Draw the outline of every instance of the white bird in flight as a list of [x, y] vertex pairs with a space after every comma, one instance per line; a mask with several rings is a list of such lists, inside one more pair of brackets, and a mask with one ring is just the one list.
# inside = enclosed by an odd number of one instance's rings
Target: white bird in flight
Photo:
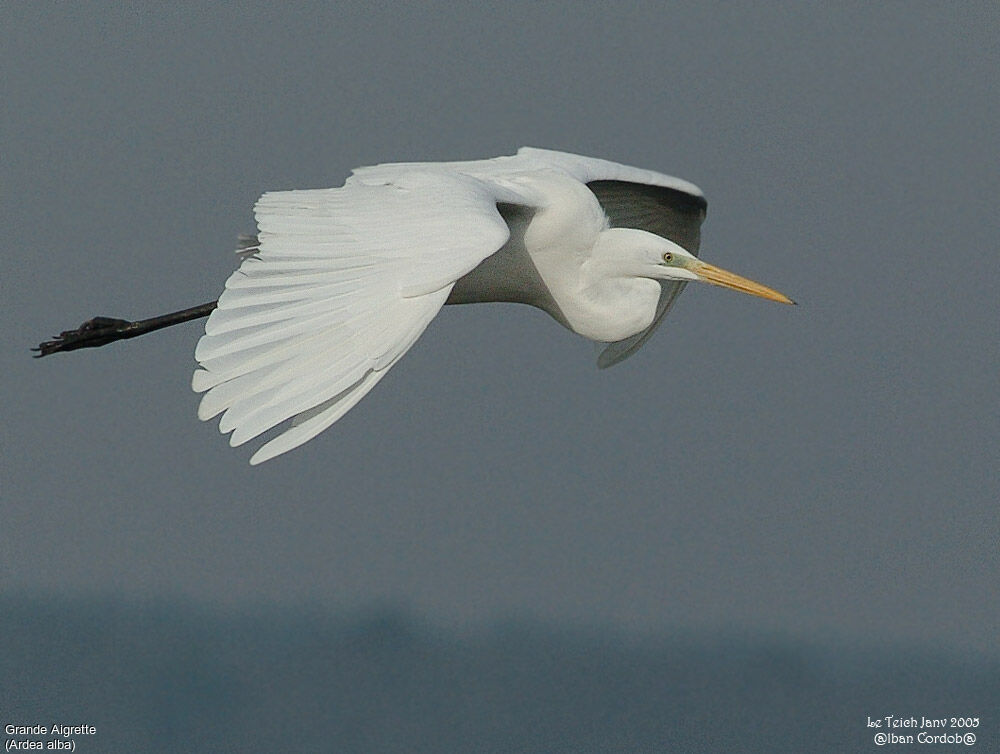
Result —
[[628, 357], [647, 341], [688, 281], [702, 281], [785, 303], [795, 303], [777, 291], [697, 259], [701, 227], [707, 205], [700, 188], [677, 178], [608, 161], [541, 149], [521, 148], [515, 156], [464, 162], [384, 164], [357, 169], [341, 188], [267, 192], [254, 205], [258, 235], [241, 239], [242, 264], [228, 279], [219, 301], [138, 322], [99, 316], [38, 346], [39, 355], [101, 345], [210, 314], [196, 349], [192, 389], [203, 394], [197, 415], [204, 421], [221, 414], [219, 427], [236, 447], [282, 424], [284, 430], [257, 449], [249, 461], [255, 465], [296, 448], [329, 427], [362, 399], [414, 343], [445, 303], [517, 302], [540, 308], [573, 332], [606, 345], [597, 362], [602, 369]]

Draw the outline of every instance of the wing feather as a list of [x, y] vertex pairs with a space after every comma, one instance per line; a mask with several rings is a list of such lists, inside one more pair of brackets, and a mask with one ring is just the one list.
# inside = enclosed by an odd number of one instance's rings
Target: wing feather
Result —
[[707, 203], [703, 197], [668, 187], [615, 180], [595, 180], [587, 184], [598, 200], [607, 215], [612, 227], [625, 227], [645, 230], [671, 240], [696, 255], [700, 244], [700, 228], [706, 213]]
[[217, 309], [211, 314], [194, 353], [201, 367], [193, 376], [192, 387], [203, 394], [198, 416], [205, 420], [221, 414], [219, 428], [235, 447], [291, 420], [290, 424], [251, 456], [256, 464], [299, 446], [332, 424], [358, 402], [410, 348], [444, 304], [454, 282], [502, 246], [510, 232], [495, 207], [499, 196], [508, 201], [511, 190], [497, 187], [487, 180], [430, 170], [400, 172], [389, 181], [372, 185], [350, 178], [343, 188], [265, 193], [257, 203], [258, 247], [228, 280]]

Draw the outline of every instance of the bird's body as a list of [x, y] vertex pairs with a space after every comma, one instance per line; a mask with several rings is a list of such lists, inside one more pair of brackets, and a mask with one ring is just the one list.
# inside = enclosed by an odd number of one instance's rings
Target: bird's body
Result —
[[[245, 260], [227, 282], [194, 353], [201, 367], [194, 373], [192, 388], [204, 394], [198, 412], [203, 420], [221, 414], [220, 427], [235, 447], [291, 419], [291, 425], [256, 451], [250, 463], [258, 463], [295, 448], [332, 424], [354, 406], [412, 345], [443, 305], [503, 301], [529, 304], [543, 310], [572, 331], [607, 345], [598, 362], [604, 367], [626, 358], [642, 345], [663, 318], [687, 280], [704, 280], [788, 303], [783, 295], [696, 259], [706, 203], [697, 186], [666, 175], [566, 153], [524, 148], [515, 156], [468, 162], [386, 164], [356, 170], [342, 188], [266, 193], [255, 206], [259, 235], [244, 244]], [[42, 353], [70, 349], [55, 342], [42, 345]]]
[[604, 275], [596, 239], [609, 228], [607, 217], [593, 192], [576, 180], [563, 175], [542, 173], [523, 178], [525, 196], [537, 197], [538, 206], [506, 204], [498, 209], [509, 230], [508, 239], [500, 249], [486, 258], [474, 269], [457, 280], [446, 303], [512, 302], [528, 304], [544, 310], [569, 329], [592, 340], [603, 342], [619, 341], [651, 325], [660, 293], [659, 283], [645, 278], [612, 278]]

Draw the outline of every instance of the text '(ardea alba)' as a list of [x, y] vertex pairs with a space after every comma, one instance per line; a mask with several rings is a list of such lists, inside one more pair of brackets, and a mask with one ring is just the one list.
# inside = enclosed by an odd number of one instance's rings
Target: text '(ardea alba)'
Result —
[[342, 188], [264, 193], [254, 208], [259, 234], [242, 242], [245, 257], [217, 302], [137, 322], [100, 317], [39, 346], [40, 355], [103, 344], [210, 314], [195, 351], [194, 391], [204, 392], [197, 415], [204, 421], [221, 414], [220, 429], [236, 447], [282, 424], [284, 430], [257, 450], [250, 463], [260, 463], [295, 448], [330, 426], [361, 400], [413, 344], [445, 303], [518, 302], [541, 308], [567, 328], [594, 341], [607, 343], [597, 362], [604, 368], [627, 358], [649, 338], [688, 281], [703, 281], [785, 303], [794, 303], [777, 291], [699, 260], [696, 256], [707, 202], [692, 183], [654, 172], [561, 152], [523, 148], [514, 156], [467, 162], [386, 164], [355, 170]]

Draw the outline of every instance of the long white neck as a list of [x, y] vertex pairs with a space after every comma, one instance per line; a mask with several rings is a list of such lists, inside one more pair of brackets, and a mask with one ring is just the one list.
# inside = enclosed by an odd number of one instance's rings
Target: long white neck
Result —
[[561, 301], [559, 295], [553, 294], [572, 330], [592, 340], [606, 342], [622, 340], [647, 328], [653, 322], [662, 287], [656, 280], [638, 277], [611, 276], [594, 268], [598, 266], [588, 262], [581, 268], [579, 280], [580, 286], [573, 294]]
[[634, 231], [607, 228], [606, 216], [592, 192], [579, 182], [558, 174], [537, 174], [526, 180], [548, 200], [542, 208], [508, 207], [502, 210], [511, 232], [508, 243], [455, 284], [447, 302], [453, 304], [505, 301], [529, 304], [545, 311], [570, 330], [596, 341], [611, 342], [626, 338], [646, 328], [653, 320], [660, 293], [658, 282], [623, 272], [621, 240]]
[[606, 216], [592, 192], [576, 181], [553, 179], [545, 185], [546, 194], [557, 199], [535, 214], [524, 231], [523, 244], [561, 315], [555, 317], [571, 330], [592, 340], [608, 342], [624, 339], [648, 327], [653, 321], [661, 289], [657, 281], [637, 276], [622, 263], [621, 252], [622, 240], [639, 231], [608, 229]]

